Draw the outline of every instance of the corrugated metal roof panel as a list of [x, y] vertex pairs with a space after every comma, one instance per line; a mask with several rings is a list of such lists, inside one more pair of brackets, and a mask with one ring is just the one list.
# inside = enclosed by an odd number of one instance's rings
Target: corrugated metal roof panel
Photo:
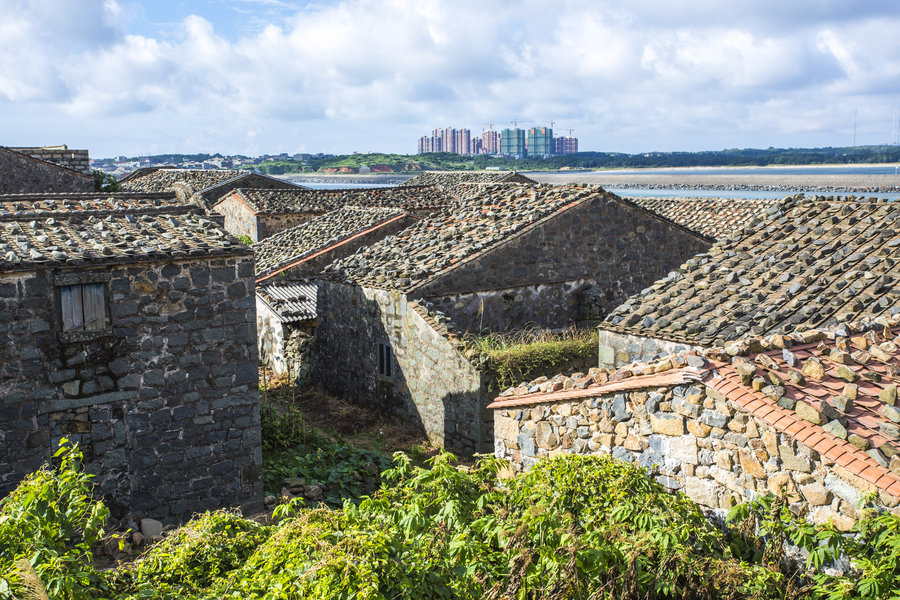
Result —
[[270, 284], [258, 286], [256, 292], [279, 316], [284, 323], [289, 323], [316, 319], [316, 305], [317, 285], [313, 282], [304, 282], [302, 283]]

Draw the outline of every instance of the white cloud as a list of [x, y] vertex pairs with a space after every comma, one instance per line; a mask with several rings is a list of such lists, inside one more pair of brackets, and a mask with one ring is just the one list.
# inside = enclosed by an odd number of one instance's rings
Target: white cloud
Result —
[[[226, 5], [244, 11], [256, 8], [271, 21], [239, 37], [227, 38], [213, 13], [187, 16], [163, 36], [134, 34], [129, 28], [134, 7], [125, 0], [0, 0], [0, 124], [19, 137], [2, 143], [29, 143], [27, 127], [41, 127], [34, 115], [38, 104], [56, 117], [41, 120], [47, 128], [74, 117], [89, 132], [114, 124], [118, 146], [94, 154], [134, 153], [154, 145], [173, 151], [245, 151], [247, 147], [345, 151], [362, 148], [413, 152], [415, 138], [438, 126], [479, 127], [490, 120], [502, 127], [516, 117], [522, 127], [556, 120], [558, 129], [574, 127], [585, 148], [626, 151], [713, 148], [740, 145], [818, 145], [844, 143], [834, 132], [853, 106], [865, 107], [861, 114], [893, 113], [900, 88], [900, 15], [891, 2], [870, 2], [863, 9], [846, 3], [759, 1], [746, 3], [648, 1], [640, 3], [522, 0], [513, 11], [504, 0], [353, 0], [307, 5], [279, 0], [233, 0]], [[862, 125], [860, 141], [879, 132]]]

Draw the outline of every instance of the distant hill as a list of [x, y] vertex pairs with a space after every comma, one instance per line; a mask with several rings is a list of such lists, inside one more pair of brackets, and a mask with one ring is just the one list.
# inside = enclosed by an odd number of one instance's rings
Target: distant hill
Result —
[[467, 156], [450, 153], [432, 153], [412, 155], [384, 154], [360, 154], [314, 158], [303, 161], [286, 160], [266, 161], [247, 167], [268, 174], [279, 174], [296, 172], [345, 173], [365, 172], [366, 167], [373, 172], [405, 172], [423, 170], [466, 170], [492, 168], [521, 170], [645, 168], [707, 166], [753, 166], [819, 164], [863, 164], [900, 162], [900, 146], [869, 146], [810, 148], [731, 149], [719, 151], [685, 152], [653, 152], [634, 154], [602, 152], [583, 152], [562, 156], [516, 159], [485, 156]]

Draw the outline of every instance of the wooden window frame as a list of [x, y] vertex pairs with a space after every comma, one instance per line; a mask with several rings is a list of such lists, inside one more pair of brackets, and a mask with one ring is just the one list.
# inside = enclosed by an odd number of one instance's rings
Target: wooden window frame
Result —
[[383, 379], [393, 380], [393, 351], [391, 346], [388, 342], [378, 341], [376, 351], [376, 364], [378, 376]]

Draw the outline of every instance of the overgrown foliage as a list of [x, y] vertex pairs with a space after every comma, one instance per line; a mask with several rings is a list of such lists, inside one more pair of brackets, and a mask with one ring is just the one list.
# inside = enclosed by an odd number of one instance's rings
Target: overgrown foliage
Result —
[[[733, 509], [724, 528], [715, 527], [686, 496], [670, 493], [640, 468], [605, 457], [570, 455], [539, 461], [528, 473], [504, 480], [497, 479], [502, 461], [484, 457], [471, 467], [457, 467], [451, 454], [436, 456], [428, 468], [415, 467], [405, 455], [398, 454], [379, 491], [356, 504], [347, 501], [340, 510], [282, 505], [271, 524], [261, 524], [224, 511], [203, 514], [146, 550], [138, 559], [103, 573], [92, 569], [89, 545], [98, 541], [106, 510], [89, 499], [88, 479], [77, 470], [78, 451], [65, 447], [58, 470], [41, 469], [0, 504], [0, 599], [32, 597], [13, 563], [24, 558], [35, 569], [50, 598], [123, 598], [131, 600], [254, 600], [431, 598], [651, 600], [658, 599], [798, 600], [802, 598], [896, 600], [900, 595], [900, 518], [870, 504], [860, 508], [861, 519], [849, 536], [829, 526], [814, 526], [793, 515], [785, 499], [768, 495]], [[785, 541], [807, 551], [809, 557], [797, 570], [785, 558]], [[844, 573], [820, 569], [841, 557]]]
[[332, 506], [341, 506], [346, 499], [354, 500], [373, 487], [372, 481], [377, 482], [379, 473], [389, 466], [389, 461], [377, 453], [357, 448], [339, 438], [327, 435], [318, 430], [306, 427], [301, 413], [292, 402], [272, 400], [262, 403], [261, 420], [263, 448], [263, 482], [266, 493], [280, 495], [283, 480], [288, 477], [305, 479], [306, 485], [323, 484], [325, 491], [320, 500]]
[[33, 569], [52, 599], [95, 598], [103, 586], [100, 574], [92, 568], [93, 548], [100, 539], [109, 516], [108, 508], [92, 497], [89, 483], [91, 476], [81, 471], [82, 454], [76, 445], [71, 445], [64, 438], [53, 458], [60, 463], [56, 470], [46, 466], [25, 478], [14, 491], [0, 501], [0, 598], [9, 598], [12, 594], [24, 597], [34, 595], [25, 570], [14, 564], [24, 559]]
[[580, 364], [597, 364], [598, 340], [596, 331], [592, 329], [568, 329], [561, 332], [539, 330], [523, 330], [512, 334], [494, 333], [482, 336], [465, 336], [464, 341], [471, 356], [480, 356], [480, 369], [488, 375], [488, 394], [496, 394], [511, 386], [543, 376], [551, 376], [564, 372], [573, 372]]

